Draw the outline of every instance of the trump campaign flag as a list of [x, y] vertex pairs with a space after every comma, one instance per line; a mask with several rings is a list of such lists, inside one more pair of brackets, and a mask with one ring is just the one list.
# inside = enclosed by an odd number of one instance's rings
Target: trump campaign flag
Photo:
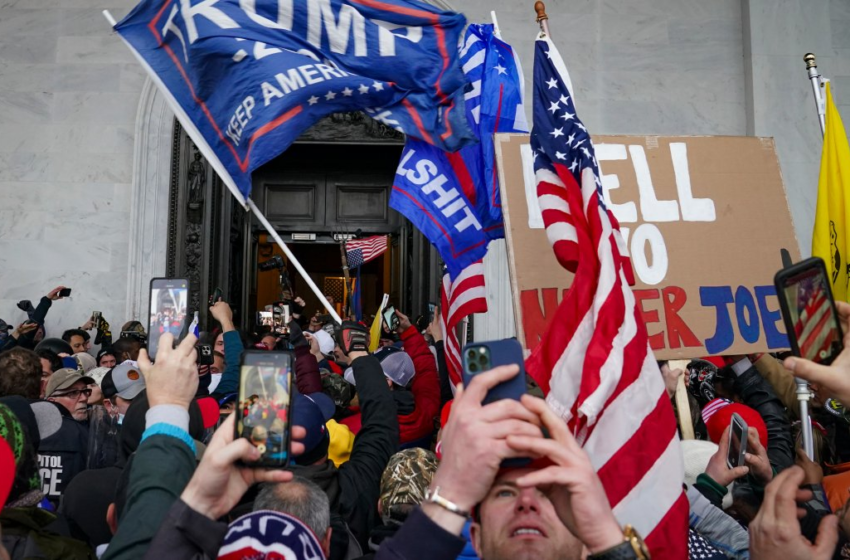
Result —
[[456, 50], [465, 17], [413, 0], [144, 0], [115, 28], [165, 94], [179, 119], [226, 184], [243, 203], [251, 191], [251, 171], [278, 155], [319, 118], [334, 112], [364, 110], [373, 118], [401, 132], [452, 151], [473, 138], [463, 107], [464, 78]]
[[599, 170], [590, 136], [577, 115], [566, 67], [550, 37], [541, 34], [535, 45], [533, 127], [531, 138], [538, 198], [548, 239], [561, 266], [575, 273], [573, 282], [547, 327], [540, 343], [526, 362], [526, 369], [547, 393], [547, 402], [569, 425], [590, 458], [604, 486], [613, 511], [620, 523], [633, 525], [645, 538], [654, 558], [687, 558], [688, 501], [683, 491], [683, 464], [675, 418], [660, 370], [649, 346], [646, 329], [627, 278], [628, 262], [616, 220], [604, 203]]
[[452, 154], [416, 138], [408, 138], [397, 171], [389, 205], [404, 215], [422, 232], [437, 249], [447, 266], [452, 279], [457, 278], [467, 267], [484, 257], [490, 240], [505, 237], [495, 167], [495, 160], [492, 136], [495, 132], [527, 132], [522, 103], [522, 73], [512, 47], [495, 36], [492, 25], [474, 24], [469, 26], [460, 53], [460, 60], [469, 83], [465, 94], [466, 116], [479, 141]]

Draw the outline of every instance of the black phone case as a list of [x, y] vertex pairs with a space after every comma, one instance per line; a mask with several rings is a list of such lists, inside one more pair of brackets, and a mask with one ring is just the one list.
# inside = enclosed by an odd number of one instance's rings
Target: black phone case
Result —
[[[818, 257], [811, 257], [793, 265], [779, 270], [774, 277], [774, 283], [781, 311], [792, 353], [796, 356], [800, 356], [801, 354], [797, 338], [795, 334], [789, 306], [784, 293], [785, 284], [791, 278], [812, 269], [818, 269], [827, 280], [826, 284], [832, 312], [838, 326], [841, 349], [843, 349], [843, 340], [844, 334], [842, 330], [825, 265], [823, 260]], [[837, 355], [837, 353], [824, 361], [818, 362], [824, 365], [830, 365]]]
[[[290, 374], [289, 373], [288, 392], [290, 399], [287, 411], [285, 439], [285, 446], [287, 450], [287, 458], [283, 461], [268, 461], [262, 460], [255, 462], [251, 462], [239, 461], [240, 464], [246, 467], [254, 468], [258, 467], [270, 469], [278, 469], [285, 468], [290, 464], [292, 455], [291, 448], [291, 431], [294, 400], [293, 390], [295, 373], [294, 369], [295, 359], [294, 353], [286, 351], [247, 350], [243, 354], [240, 363], [240, 376], [239, 389], [236, 404], [236, 408], [233, 413], [237, 414], [241, 413], [240, 407], [245, 397], [242, 392], [241, 373], [241, 367], [246, 363], [246, 357], [253, 355], [259, 355], [268, 360], [273, 356], [284, 355], [289, 356]], [[239, 426], [238, 421], [234, 423], [234, 439], [242, 437], [238, 430]]]

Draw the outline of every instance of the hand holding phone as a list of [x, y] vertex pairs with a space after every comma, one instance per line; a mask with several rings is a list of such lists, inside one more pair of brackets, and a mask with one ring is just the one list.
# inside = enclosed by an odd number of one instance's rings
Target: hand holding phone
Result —
[[513, 338], [495, 341], [476, 343], [465, 346], [462, 352], [463, 370], [463, 382], [466, 387], [475, 376], [499, 366], [508, 365], [519, 365], [520, 373], [516, 376], [490, 389], [483, 403], [485, 405], [500, 399], [508, 398], [518, 400], [526, 393], [526, 387], [523, 352], [519, 342]]
[[290, 461], [292, 402], [292, 356], [289, 352], [269, 351], [247, 351], [243, 354], [240, 372], [240, 381], [237, 408], [236, 412], [235, 437], [248, 439], [257, 449], [260, 458], [255, 462], [243, 463], [247, 465], [275, 468], [285, 467]]
[[830, 365], [843, 349], [843, 340], [844, 336], [824, 263], [820, 258], [813, 257], [781, 270], [775, 275], [775, 285], [792, 352], [796, 355], [819, 364]]
[[151, 280], [150, 299], [150, 311], [148, 327], [148, 353], [153, 360], [158, 350], [160, 337], [167, 333], [172, 335], [175, 339], [175, 343], [179, 344], [181, 337], [185, 336], [190, 319], [187, 312], [189, 284], [188, 279], [180, 278], [155, 278]]
[[741, 416], [736, 413], [731, 416], [729, 442], [726, 461], [727, 465], [730, 469], [745, 465], [748, 435], [748, 426]]
[[398, 328], [399, 324], [399, 319], [393, 306], [389, 306], [383, 310], [383, 319], [385, 323], [391, 332], [395, 332]]

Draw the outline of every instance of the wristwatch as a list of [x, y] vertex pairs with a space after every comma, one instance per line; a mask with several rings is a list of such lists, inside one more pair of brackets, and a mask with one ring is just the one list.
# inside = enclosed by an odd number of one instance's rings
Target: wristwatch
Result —
[[470, 520], [472, 516], [470, 512], [464, 510], [459, 506], [453, 502], [439, 495], [440, 487], [438, 486], [432, 490], [428, 488], [425, 495], [425, 502], [435, 504], [443, 508], [452, 513], [465, 518]]
[[624, 540], [621, 544], [596, 554], [589, 556], [587, 560], [648, 560], [651, 558], [648, 550], [642, 538], [631, 525], [626, 525], [623, 531], [624, 535]]

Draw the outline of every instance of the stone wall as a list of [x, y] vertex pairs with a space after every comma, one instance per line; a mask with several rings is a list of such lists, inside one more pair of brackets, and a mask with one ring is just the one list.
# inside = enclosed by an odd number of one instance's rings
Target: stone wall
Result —
[[5, 0], [0, 3], [0, 317], [16, 324], [25, 317], [14, 305], [21, 299], [37, 300], [60, 283], [73, 288], [72, 299], [56, 303], [47, 318], [48, 333], [58, 335], [61, 328], [81, 325], [93, 310], [101, 311], [117, 330], [124, 321], [130, 210], [130, 185], [133, 166], [134, 126], [139, 96], [144, 79], [143, 71], [100, 13], [107, 7], [117, 19], [124, 16], [135, 4], [134, 0], [114, 0], [106, 5], [98, 0]]
[[[103, 2], [91, 0], [0, 0], [0, 317], [17, 323], [22, 317], [13, 304], [23, 298], [35, 300], [60, 283], [76, 289], [71, 300], [54, 306], [47, 328], [58, 335], [57, 326], [77, 326], [94, 309], [102, 311], [116, 328], [127, 319], [129, 271], [143, 268], [129, 261], [156, 254], [156, 247], [134, 248], [129, 241], [136, 205], [150, 199], [133, 192], [134, 163], [145, 165], [144, 158], [134, 157], [136, 118], [144, 77], [140, 66], [102, 18]], [[547, 5], [552, 33], [571, 72], [581, 116], [594, 134], [670, 134], [755, 135], [775, 137], [797, 235], [805, 255], [810, 243], [820, 149], [819, 129], [801, 56], [810, 50], [817, 54], [821, 70], [833, 80], [835, 96], [847, 120], [850, 115], [850, 0], [550, 0]], [[504, 38], [519, 50], [530, 90], [533, 42], [536, 29], [531, 0], [451, 0], [472, 21], [489, 21], [490, 10], [496, 10]], [[136, 0], [110, 0], [107, 7], [118, 20], [130, 10]], [[494, 263], [493, 273], [507, 281], [505, 268]], [[133, 292], [146, 283], [134, 278]], [[754, 210], [753, 219], [770, 219]], [[498, 321], [502, 332], [510, 321]]]

